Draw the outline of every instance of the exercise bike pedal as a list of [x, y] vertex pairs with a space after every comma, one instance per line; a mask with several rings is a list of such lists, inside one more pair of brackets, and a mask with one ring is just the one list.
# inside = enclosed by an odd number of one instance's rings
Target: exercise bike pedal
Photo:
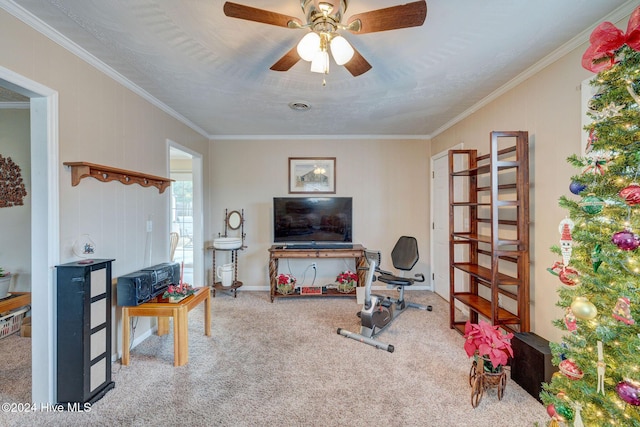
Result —
[[360, 318], [361, 318], [361, 311], [360, 311], [356, 313], [357, 317]]

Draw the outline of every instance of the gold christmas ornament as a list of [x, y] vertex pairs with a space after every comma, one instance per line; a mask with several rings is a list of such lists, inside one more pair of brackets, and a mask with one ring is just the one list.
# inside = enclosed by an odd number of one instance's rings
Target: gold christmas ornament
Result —
[[575, 297], [571, 305], [571, 309], [574, 315], [578, 318], [584, 320], [591, 320], [597, 316], [597, 309], [594, 304], [589, 301], [586, 297]]

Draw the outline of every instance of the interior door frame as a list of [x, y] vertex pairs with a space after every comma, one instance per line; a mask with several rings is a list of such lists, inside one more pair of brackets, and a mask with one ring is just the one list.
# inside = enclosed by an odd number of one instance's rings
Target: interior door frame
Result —
[[[430, 167], [433, 172], [432, 179], [430, 185], [430, 213], [432, 237], [430, 240], [431, 263], [432, 267], [431, 283], [431, 287], [434, 293], [436, 292], [435, 274], [433, 270], [436, 268], [436, 243], [440, 243], [436, 241], [433, 231], [434, 229], [434, 223], [436, 202], [435, 197], [435, 172], [434, 163], [442, 157], [447, 157], [449, 150], [460, 149], [464, 149], [464, 145], [461, 141], [461, 143], [435, 154], [430, 157]], [[448, 208], [448, 199], [446, 205]], [[448, 239], [447, 244], [448, 246]]]
[[[207, 286], [206, 280], [204, 257], [204, 205], [203, 162], [203, 155], [197, 152], [168, 139], [167, 142], [167, 170], [170, 174], [170, 148], [174, 148], [187, 153], [192, 156], [193, 201], [193, 260], [194, 264], [193, 269], [193, 281], [196, 286]], [[171, 204], [169, 200], [167, 212], [170, 219], [171, 214]]]
[[32, 404], [56, 403], [56, 350], [55, 267], [59, 262], [60, 247], [59, 230], [59, 199], [58, 92], [1, 66], [0, 67], [0, 85], [22, 95], [30, 98], [31, 169], [31, 280], [32, 338]]

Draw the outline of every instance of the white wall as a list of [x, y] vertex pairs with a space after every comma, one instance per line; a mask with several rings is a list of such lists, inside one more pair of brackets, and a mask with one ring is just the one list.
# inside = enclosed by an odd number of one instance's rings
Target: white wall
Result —
[[[209, 166], [211, 175], [208, 187], [211, 203], [210, 209], [211, 217], [208, 240], [225, 231], [223, 221], [225, 208], [232, 210], [244, 209], [246, 220], [245, 228], [247, 249], [239, 254], [239, 279], [248, 287], [268, 290], [268, 249], [273, 243], [272, 197], [288, 196], [288, 157], [336, 157], [336, 196], [353, 197], [353, 240], [370, 249], [383, 251], [383, 267], [391, 269], [390, 252], [400, 235], [414, 235], [419, 241], [420, 260], [414, 269], [430, 275], [429, 234], [429, 169], [430, 149], [427, 141], [413, 140], [320, 140], [295, 140], [213, 141]], [[319, 260], [318, 265], [319, 280], [333, 282], [336, 275], [347, 267], [342, 261]], [[307, 265], [316, 260], [303, 261], [291, 260], [289, 264], [294, 275], [299, 278]], [[287, 262], [283, 260], [279, 266], [286, 269]]]
[[0, 155], [6, 158], [10, 158], [21, 168], [21, 174], [27, 193], [22, 206], [16, 206], [0, 208], [0, 234], [2, 242], [11, 242], [10, 246], [5, 244], [0, 245], [0, 265], [4, 270], [12, 273], [12, 281], [9, 290], [27, 292], [31, 290], [31, 226], [30, 221], [31, 199], [30, 132], [30, 109], [0, 109]]

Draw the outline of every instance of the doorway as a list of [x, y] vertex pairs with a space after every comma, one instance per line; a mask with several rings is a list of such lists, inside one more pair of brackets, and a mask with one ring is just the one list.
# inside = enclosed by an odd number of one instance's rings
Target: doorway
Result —
[[172, 261], [180, 263], [183, 268], [183, 281], [197, 287], [208, 285], [204, 281], [203, 204], [202, 156], [169, 140], [169, 175], [174, 181], [171, 186], [170, 227], [169, 232], [178, 233], [178, 242], [174, 252]]
[[59, 196], [58, 183], [59, 179], [58, 162], [58, 92], [0, 66], [0, 86], [29, 98], [30, 120], [31, 203], [31, 259], [32, 357], [32, 404], [55, 403], [55, 348], [54, 267], [59, 261]]
[[[448, 149], [431, 157], [432, 183], [431, 193], [432, 245], [431, 249], [433, 270], [432, 279], [432, 286], [435, 292], [448, 302], [450, 297], [449, 286], [449, 205], [449, 178]], [[459, 144], [450, 149], [462, 149], [463, 144]], [[459, 200], [460, 195], [456, 194], [456, 200]], [[446, 200], [446, 203], [442, 203], [441, 200]]]

